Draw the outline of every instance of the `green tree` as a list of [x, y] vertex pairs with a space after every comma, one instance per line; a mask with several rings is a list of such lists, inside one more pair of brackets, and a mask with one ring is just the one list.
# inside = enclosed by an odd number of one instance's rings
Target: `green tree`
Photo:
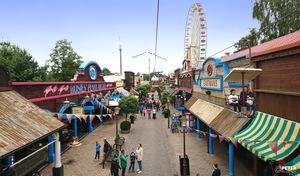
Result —
[[82, 57], [77, 54], [73, 49], [70, 42], [66, 39], [62, 40], [58, 40], [55, 45], [55, 47], [50, 55], [50, 59], [46, 63], [48, 67], [50, 67], [49, 75], [49, 79], [52, 81], [71, 81], [69, 80], [73, 78], [73, 76], [76, 72], [83, 61], [82, 62]]
[[105, 66], [102, 70], [102, 74], [103, 76], [112, 75], [111, 71], [107, 68]]
[[121, 108], [121, 112], [126, 114], [126, 121], [127, 119], [127, 115], [130, 113], [137, 113], [138, 111], [139, 106], [138, 105], [138, 99], [134, 96], [123, 96], [119, 101], [119, 107]]
[[261, 43], [272, 40], [277, 38], [299, 30], [300, 28], [300, 12], [299, 14], [300, 6], [300, 0], [255, 0], [253, 8], [253, 12], [252, 17], [260, 22], [260, 26], [259, 30], [262, 39]]
[[164, 83], [160, 83], [157, 89], [158, 93], [159, 99], [161, 99], [161, 93], [165, 90], [166, 86]]
[[143, 74], [143, 77], [145, 81], [150, 81], [150, 75], [148, 74]]
[[10, 72], [11, 80], [12, 81], [19, 81], [17, 82], [26, 81], [45, 81], [46, 77], [46, 71], [44, 67], [39, 67], [38, 63], [34, 60], [32, 56], [24, 49], [23, 49], [16, 45], [9, 42], [0, 42], [0, 63], [4, 65], [8, 70]]
[[113, 75], [117, 75], [120, 73], [114, 72], [116, 73], [112, 73], [108, 68], [104, 67], [102, 70], [102, 75], [105, 76]]
[[143, 97], [143, 96], [146, 97], [148, 92], [146, 85], [145, 87], [145, 85], [141, 85], [143, 86], [139, 86], [137, 89], [137, 93], [138, 92], [141, 94], [138, 96]]
[[237, 50], [236, 52], [244, 50], [248, 48], [248, 40], [250, 41], [250, 45], [251, 47], [254, 46], [258, 45], [260, 40], [260, 35], [253, 27], [250, 31], [250, 34], [249, 34], [244, 37], [243, 37], [234, 45]]

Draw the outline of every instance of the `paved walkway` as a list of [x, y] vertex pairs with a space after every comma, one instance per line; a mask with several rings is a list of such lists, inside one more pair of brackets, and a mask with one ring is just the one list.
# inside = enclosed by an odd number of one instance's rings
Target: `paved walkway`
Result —
[[[121, 137], [125, 137], [126, 141], [122, 149], [125, 149], [125, 153], [129, 153], [131, 148], [136, 148], [138, 143], [142, 144], [144, 150], [143, 165], [143, 173], [137, 175], [137, 172], [131, 173], [126, 173], [126, 175], [165, 176], [173, 176], [177, 174], [179, 175], [179, 155], [183, 153], [183, 133], [171, 133], [170, 129], [167, 128], [167, 121], [159, 111], [155, 120], [138, 116], [137, 120], [132, 125], [131, 132], [127, 134], [120, 134]], [[83, 139], [80, 147], [72, 148], [65, 152], [62, 156], [62, 160], [64, 167], [64, 176], [105, 176], [109, 175], [110, 168], [110, 164], [106, 164], [103, 170], [98, 160], [94, 160], [95, 150], [95, 142], [98, 140], [103, 147], [103, 140], [105, 136], [112, 145], [114, 143], [115, 133], [115, 120], [108, 120]], [[225, 146], [220, 144], [216, 138], [214, 142], [214, 150], [215, 154], [211, 155], [207, 153], [207, 142], [206, 138], [196, 139], [196, 133], [186, 133], [186, 152], [189, 158], [190, 168], [190, 175], [195, 176], [197, 173], [200, 176], [207, 176], [211, 175], [213, 163], [218, 163], [223, 175], [228, 175], [228, 152]], [[237, 159], [235, 159], [235, 176], [249, 176], [253, 174]], [[55, 164], [51, 164], [41, 171], [44, 176], [52, 176], [52, 169]], [[170, 107], [172, 113], [177, 112], [174, 108]], [[125, 120], [123, 116], [119, 121]], [[135, 169], [138, 167], [136, 162]]]

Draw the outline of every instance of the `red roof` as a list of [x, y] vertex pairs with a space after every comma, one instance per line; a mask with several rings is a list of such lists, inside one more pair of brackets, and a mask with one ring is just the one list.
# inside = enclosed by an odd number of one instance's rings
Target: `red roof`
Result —
[[[261, 44], [253, 47], [251, 47], [252, 56], [256, 56], [270, 53], [286, 49], [298, 46], [300, 46], [300, 31], [296, 31], [296, 32], [283, 36], [278, 38]], [[246, 49], [225, 57], [221, 58], [221, 62], [225, 62], [234, 59], [241, 58], [248, 55], [250, 50]]]

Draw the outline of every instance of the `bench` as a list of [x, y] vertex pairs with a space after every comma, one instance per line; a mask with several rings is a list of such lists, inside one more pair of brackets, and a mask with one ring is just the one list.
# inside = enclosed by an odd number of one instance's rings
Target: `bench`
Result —
[[121, 152], [121, 150], [122, 144], [123, 146], [125, 142], [125, 138], [124, 137], [120, 137], [119, 134], [115, 139], [115, 144], [114, 145], [116, 148], [117, 150], [119, 145], [120, 149]]

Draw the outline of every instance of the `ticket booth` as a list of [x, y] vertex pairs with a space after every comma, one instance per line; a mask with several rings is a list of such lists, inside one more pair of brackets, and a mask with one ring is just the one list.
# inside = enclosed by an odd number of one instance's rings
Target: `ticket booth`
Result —
[[193, 132], [194, 130], [194, 119], [193, 115], [189, 112], [186, 112], [185, 115], [187, 119], [187, 132]]

